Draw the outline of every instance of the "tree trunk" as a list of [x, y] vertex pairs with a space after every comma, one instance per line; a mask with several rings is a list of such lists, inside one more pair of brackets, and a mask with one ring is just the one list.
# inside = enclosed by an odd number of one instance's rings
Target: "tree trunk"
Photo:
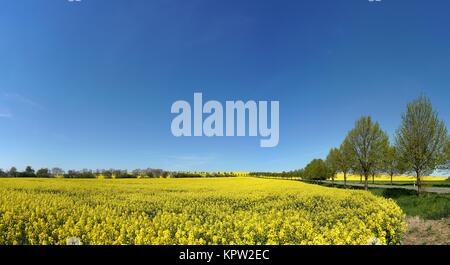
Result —
[[421, 183], [419, 171], [416, 171], [416, 177], [417, 191], [417, 195], [419, 196], [421, 191], [421, 187], [422, 183]]
[[346, 172], [344, 172], [344, 187], [346, 187], [346, 180], [347, 180], [346, 176]]
[[391, 181], [391, 185], [393, 185], [393, 174], [391, 173], [390, 175], [391, 179], [390, 183]]
[[372, 184], [375, 184], [374, 180], [375, 174], [372, 174]]
[[362, 175], [360, 175], [360, 184], [362, 184]]
[[365, 180], [364, 187], [367, 192], [368, 189], [368, 181], [369, 175], [367, 174], [365, 174]]

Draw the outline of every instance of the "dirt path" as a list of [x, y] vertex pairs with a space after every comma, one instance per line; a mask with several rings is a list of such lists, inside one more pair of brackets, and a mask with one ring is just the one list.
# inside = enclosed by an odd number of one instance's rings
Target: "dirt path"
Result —
[[450, 245], [450, 218], [446, 218], [439, 220], [425, 220], [418, 217], [407, 217], [408, 228], [402, 243], [405, 245]]

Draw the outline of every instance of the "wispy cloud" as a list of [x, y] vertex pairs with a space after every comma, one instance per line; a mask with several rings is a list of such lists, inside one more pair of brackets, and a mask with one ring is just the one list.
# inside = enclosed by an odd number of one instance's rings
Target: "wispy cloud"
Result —
[[0, 118], [4, 118], [11, 119], [12, 118], [12, 114], [10, 113], [0, 113]]
[[44, 110], [46, 108], [40, 104], [29, 98], [17, 93], [4, 93], [3, 96], [8, 100], [24, 104], [33, 108], [40, 110]]
[[11, 112], [7, 109], [4, 109], [0, 108], [0, 118], [2, 118], [11, 119], [13, 116]]

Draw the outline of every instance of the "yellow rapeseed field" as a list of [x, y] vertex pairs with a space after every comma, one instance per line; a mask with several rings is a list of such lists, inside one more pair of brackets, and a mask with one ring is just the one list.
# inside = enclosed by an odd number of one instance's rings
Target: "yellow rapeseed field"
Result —
[[65, 244], [70, 237], [77, 237], [82, 244], [305, 244], [366, 244], [373, 241], [382, 244], [399, 244], [405, 228], [404, 214], [394, 201], [378, 197], [364, 191], [335, 189], [293, 181], [264, 179], [245, 177], [232, 177], [228, 178], [154, 179], [0, 179], [0, 244]]

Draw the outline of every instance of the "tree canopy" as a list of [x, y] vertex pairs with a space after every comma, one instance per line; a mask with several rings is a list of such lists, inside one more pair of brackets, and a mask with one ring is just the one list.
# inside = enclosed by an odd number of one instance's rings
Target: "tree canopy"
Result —
[[446, 126], [443, 121], [439, 119], [438, 114], [433, 110], [431, 102], [428, 98], [422, 96], [407, 105], [407, 110], [402, 116], [401, 124], [396, 133], [396, 147], [399, 157], [405, 165], [407, 170], [415, 172], [417, 179], [418, 192], [420, 192], [421, 186], [421, 176], [431, 172], [438, 166], [443, 164], [448, 157], [448, 143], [449, 139]]
[[366, 117], [362, 117], [356, 122], [355, 126], [348, 134], [345, 140], [348, 143], [350, 152], [349, 154], [355, 162], [355, 167], [360, 170], [365, 179], [365, 188], [367, 191], [368, 185], [368, 178], [381, 163], [381, 162], [389, 144], [389, 140], [387, 134], [382, 130], [377, 122], [373, 122], [370, 116]]

